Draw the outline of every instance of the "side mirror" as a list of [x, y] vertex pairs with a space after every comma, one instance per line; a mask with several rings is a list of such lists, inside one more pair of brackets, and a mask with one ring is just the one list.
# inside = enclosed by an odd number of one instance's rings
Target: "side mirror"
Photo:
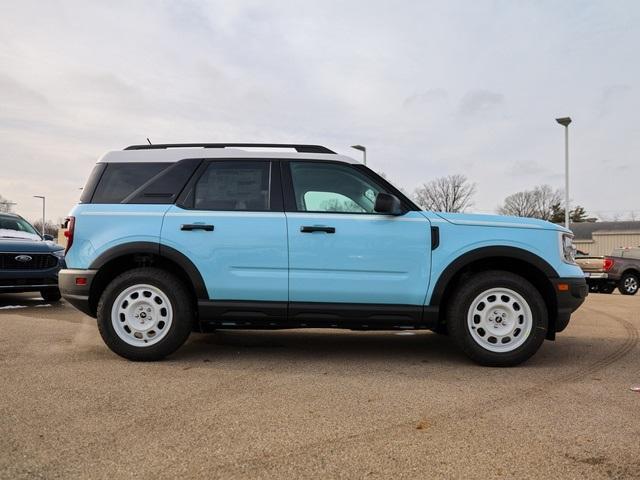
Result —
[[392, 215], [401, 215], [405, 212], [403, 212], [400, 200], [395, 196], [391, 194], [381, 192], [377, 194], [375, 203], [374, 208], [375, 212]]
[[52, 235], [48, 234], [44, 234], [43, 237], [44, 240], [47, 241], [53, 241], [54, 239], [54, 237]]

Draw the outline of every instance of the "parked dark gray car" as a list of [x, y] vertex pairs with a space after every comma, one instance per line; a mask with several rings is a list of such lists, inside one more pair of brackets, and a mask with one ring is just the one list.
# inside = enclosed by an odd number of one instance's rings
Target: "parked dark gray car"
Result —
[[614, 249], [611, 255], [602, 257], [580, 256], [576, 258], [577, 263], [582, 269], [584, 273], [591, 292], [600, 293], [611, 293], [617, 288], [624, 295], [635, 295], [640, 288], [640, 247], [638, 248], [626, 248]]
[[38, 291], [45, 301], [58, 301], [61, 297], [58, 287], [58, 273], [64, 266], [64, 248], [53, 241], [53, 237], [49, 235], [41, 236], [33, 226], [23, 218], [18, 215], [7, 213], [0, 213], [0, 293], [14, 292], [12, 293]]

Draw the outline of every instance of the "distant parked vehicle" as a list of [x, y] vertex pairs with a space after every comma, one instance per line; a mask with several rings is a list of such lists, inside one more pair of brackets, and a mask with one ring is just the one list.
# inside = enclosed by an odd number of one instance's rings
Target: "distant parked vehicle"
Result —
[[64, 266], [64, 248], [54, 243], [52, 236], [48, 235], [41, 236], [33, 226], [23, 218], [15, 214], [1, 213], [0, 218], [0, 293], [12, 293], [38, 291], [45, 301], [51, 302], [60, 300], [61, 296], [58, 286], [58, 273]]
[[622, 295], [635, 295], [640, 287], [640, 248], [622, 248], [614, 250], [610, 256], [579, 256], [575, 259], [583, 271], [590, 291], [596, 293], [602, 293], [611, 294], [617, 287]]

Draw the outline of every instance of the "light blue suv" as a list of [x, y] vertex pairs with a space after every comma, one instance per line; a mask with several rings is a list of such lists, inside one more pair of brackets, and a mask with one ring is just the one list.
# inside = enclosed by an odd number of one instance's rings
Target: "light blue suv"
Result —
[[533, 355], [545, 339], [551, 340], [568, 325], [571, 313], [583, 302], [588, 292], [581, 269], [575, 264], [571, 232], [552, 223], [524, 218], [426, 212], [380, 176], [354, 160], [317, 145], [246, 144], [173, 144], [133, 146], [105, 154], [98, 162], [68, 220], [67, 268], [59, 274], [59, 288], [67, 301], [96, 319], [103, 339], [115, 353], [132, 360], [158, 360], [176, 351], [192, 332], [220, 329], [340, 328], [359, 330], [428, 329], [451, 336], [469, 357], [486, 366], [515, 366]]

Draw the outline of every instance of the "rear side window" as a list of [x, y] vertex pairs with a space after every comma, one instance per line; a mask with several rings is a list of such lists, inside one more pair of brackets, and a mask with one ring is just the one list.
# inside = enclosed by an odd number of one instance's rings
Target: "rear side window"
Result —
[[141, 204], [169, 204], [174, 203], [184, 186], [193, 174], [202, 161], [201, 159], [184, 159], [164, 169], [158, 174], [137, 189], [122, 201], [122, 203]]
[[170, 163], [108, 163], [95, 190], [91, 203], [120, 203], [132, 193], [164, 169], [173, 164]]
[[98, 184], [105, 169], [107, 165], [106, 163], [97, 163], [90, 174], [84, 187], [81, 194], [80, 201], [82, 203], [90, 203], [97, 185]]
[[270, 211], [271, 162], [259, 161], [247, 161], [233, 160], [231, 161], [217, 161], [211, 162], [198, 180], [195, 186], [193, 208], [200, 210], [238, 211]]

